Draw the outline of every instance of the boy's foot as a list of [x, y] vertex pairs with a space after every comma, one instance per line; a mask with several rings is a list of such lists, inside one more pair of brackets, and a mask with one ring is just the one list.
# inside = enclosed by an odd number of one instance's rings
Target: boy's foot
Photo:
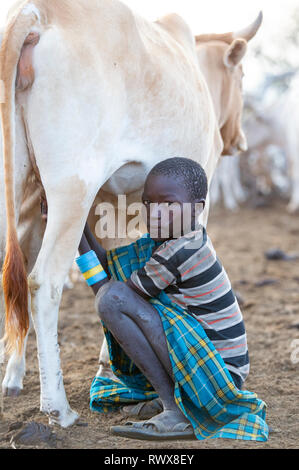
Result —
[[163, 411], [163, 405], [161, 400], [158, 398], [153, 400], [144, 402], [140, 402], [134, 405], [125, 406], [121, 408], [121, 414], [125, 417], [135, 418], [139, 419], [143, 419], [143, 420], [151, 418], [155, 416]]
[[168, 440], [191, 439], [195, 439], [194, 431], [190, 423], [181, 413], [174, 410], [167, 410], [154, 417], [146, 421], [134, 422], [128, 422], [123, 426], [115, 426], [111, 427], [112, 434], [122, 437], [145, 440]]

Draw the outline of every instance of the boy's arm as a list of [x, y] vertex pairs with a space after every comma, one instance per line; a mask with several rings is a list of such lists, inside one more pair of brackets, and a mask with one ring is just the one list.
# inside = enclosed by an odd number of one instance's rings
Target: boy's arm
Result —
[[[78, 250], [80, 255], [87, 253], [91, 250], [95, 251], [95, 252], [105, 271], [109, 279], [111, 277], [109, 273], [108, 266], [106, 251], [98, 242], [93, 235], [87, 223], [86, 223], [82, 237], [79, 246]], [[151, 298], [146, 293], [142, 291], [129, 279], [126, 282], [129, 287], [138, 294], [145, 299]], [[92, 286], [91, 287], [94, 292], [95, 296], [102, 284], [108, 281], [105, 280]]]
[[[103, 284], [107, 282], [110, 277], [106, 252], [97, 241], [93, 235], [87, 223], [79, 246], [79, 251], [80, 255], [87, 253], [91, 250], [95, 251], [95, 252], [108, 276], [106, 279], [92, 286], [91, 286], [94, 293], [96, 295], [99, 289]], [[143, 298], [147, 300], [155, 296], [154, 295], [150, 295], [146, 292], [140, 288], [129, 278], [126, 280], [126, 284], [136, 293]]]
[[154, 253], [151, 258], [147, 261], [143, 267], [132, 272], [130, 278], [126, 281], [129, 287], [141, 296], [146, 299], [152, 298], [156, 297], [169, 286], [173, 284], [177, 281], [176, 273], [176, 269], [171, 262], [163, 259]]
[[[84, 254], [91, 250], [95, 252], [109, 278], [111, 278], [109, 273], [107, 256], [106, 251], [99, 243], [94, 236], [91, 231], [88, 224], [86, 223], [81, 241], [79, 247], [79, 251], [80, 255]], [[126, 280], [126, 284], [134, 291], [143, 298], [147, 300], [150, 298], [155, 297], [158, 291], [165, 289], [165, 285], [160, 287], [160, 289], [155, 289], [156, 292], [150, 292], [150, 294], [140, 287], [140, 288], [130, 278]], [[96, 294], [99, 288], [102, 283], [99, 285], [91, 286], [95, 294]], [[174, 276], [168, 271], [169, 285], [174, 278]], [[144, 269], [138, 271], [139, 276], [141, 273], [145, 274]], [[133, 275], [138, 273], [136, 270]], [[149, 261], [147, 264], [151, 263]]]
[[86, 223], [83, 234], [90, 248], [88, 249], [95, 251], [96, 254], [107, 274], [110, 278], [109, 274], [107, 256], [106, 250], [102, 247], [95, 237], [91, 231], [89, 226], [88, 223]]
[[[109, 278], [110, 278], [108, 270], [108, 263], [107, 266], [107, 271], [105, 266], [103, 266], [101, 261], [102, 268], [99, 268], [102, 270], [102, 274], [101, 279], [97, 282], [91, 285], [89, 284], [93, 291], [95, 295], [96, 295], [100, 287], [106, 283], [109, 282]], [[83, 233], [78, 249], [79, 253], [82, 257], [92, 251], [92, 247], [90, 246], [85, 234], [86, 233]], [[99, 265], [99, 260], [96, 261], [98, 262], [94, 262], [93, 266], [98, 265]], [[81, 272], [86, 272], [86, 268], [82, 271], [80, 268]], [[102, 249], [102, 250], [106, 253], [106, 251]], [[107, 262], [107, 256], [106, 258], [106, 264]], [[106, 274], [106, 276], [105, 277], [104, 270]], [[94, 253], [93, 256], [95, 256]], [[79, 260], [81, 259], [80, 257]]]

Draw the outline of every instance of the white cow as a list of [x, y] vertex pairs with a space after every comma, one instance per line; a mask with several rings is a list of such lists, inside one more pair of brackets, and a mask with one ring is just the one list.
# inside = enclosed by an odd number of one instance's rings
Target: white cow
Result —
[[[262, 22], [262, 13], [261, 11], [256, 20], [248, 27], [236, 33], [198, 35], [196, 38], [197, 42], [197, 54], [201, 70], [205, 77], [211, 94], [218, 123], [224, 145], [223, 150], [223, 157], [219, 160], [218, 167], [215, 172], [210, 189], [211, 201], [215, 203], [218, 199], [222, 189], [225, 206], [233, 210], [237, 208], [238, 202], [245, 201], [246, 195], [240, 182], [239, 159], [236, 153], [247, 151], [247, 140], [242, 128], [243, 97], [242, 92], [242, 79], [243, 75], [242, 60], [247, 50], [247, 44], [256, 34]], [[232, 154], [236, 157], [231, 158]]]
[[[48, 220], [40, 251], [28, 281], [30, 291], [32, 316], [37, 338], [41, 386], [41, 410], [48, 414], [51, 422], [59, 423], [63, 427], [71, 425], [77, 418], [77, 414], [69, 407], [63, 384], [57, 339], [57, 323], [59, 306], [64, 280], [74, 258], [89, 210], [98, 191], [106, 182], [106, 190], [116, 194], [123, 194], [142, 188], [146, 173], [161, 159], [177, 155], [186, 155], [197, 160], [207, 169], [208, 177], [212, 177], [209, 167], [213, 167], [223, 149], [209, 93], [196, 61], [194, 38], [187, 25], [175, 14], [153, 24], [135, 15], [121, 2], [109, 0], [47, 1], [22, 2], [5, 29], [1, 52], [1, 78], [4, 82], [5, 100], [1, 107], [3, 132], [7, 221], [7, 248], [3, 274], [4, 291], [6, 299], [6, 336], [11, 350], [22, 349], [28, 328], [27, 293], [27, 278], [16, 234], [16, 218], [19, 213], [22, 189], [27, 175], [21, 171], [21, 165], [36, 165], [46, 194], [48, 205]], [[130, 173], [130, 165], [134, 170], [134, 179]], [[16, 76], [17, 91], [15, 100]]]

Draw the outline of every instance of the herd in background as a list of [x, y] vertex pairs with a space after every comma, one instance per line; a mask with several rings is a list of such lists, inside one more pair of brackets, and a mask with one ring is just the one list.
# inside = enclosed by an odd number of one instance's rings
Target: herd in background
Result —
[[[248, 151], [238, 156], [223, 156], [220, 160], [210, 188], [212, 206], [219, 205], [229, 210], [236, 211], [243, 205], [248, 205], [252, 208], [270, 204], [277, 199], [281, 199], [290, 213], [297, 213], [299, 209], [299, 112], [298, 108], [299, 98], [299, 71], [291, 71], [288, 77], [268, 77], [263, 86], [253, 95], [244, 95], [243, 127], [248, 143]], [[283, 91], [276, 84], [283, 80], [288, 82]]]

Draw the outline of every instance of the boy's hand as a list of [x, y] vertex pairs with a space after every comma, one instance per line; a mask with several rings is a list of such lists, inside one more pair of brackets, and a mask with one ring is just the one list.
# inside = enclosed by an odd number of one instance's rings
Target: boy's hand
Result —
[[86, 237], [90, 237], [91, 233], [91, 231], [89, 227], [88, 223], [87, 221], [84, 227], [83, 233]]

